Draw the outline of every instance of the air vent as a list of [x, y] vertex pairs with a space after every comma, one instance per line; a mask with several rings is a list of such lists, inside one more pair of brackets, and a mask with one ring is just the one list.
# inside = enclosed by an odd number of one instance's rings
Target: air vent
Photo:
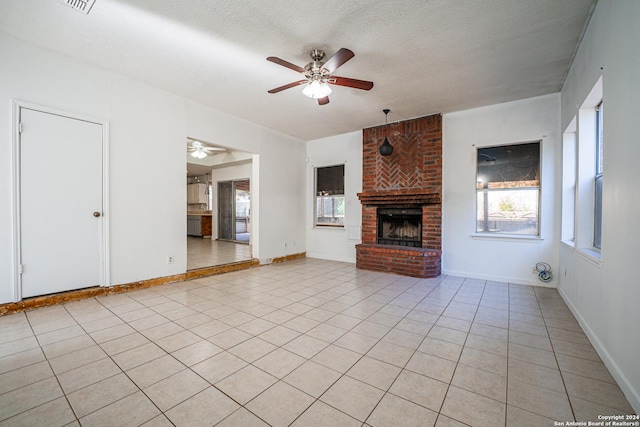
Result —
[[74, 9], [85, 14], [88, 14], [95, 2], [95, 0], [57, 0], [61, 3], [65, 4]]

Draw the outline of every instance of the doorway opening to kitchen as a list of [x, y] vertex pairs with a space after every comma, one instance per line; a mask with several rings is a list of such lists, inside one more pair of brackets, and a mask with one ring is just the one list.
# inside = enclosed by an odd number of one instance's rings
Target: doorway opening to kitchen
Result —
[[253, 237], [251, 233], [251, 177], [253, 177], [253, 154], [219, 146], [190, 138], [187, 145], [187, 271], [251, 260], [253, 256]]

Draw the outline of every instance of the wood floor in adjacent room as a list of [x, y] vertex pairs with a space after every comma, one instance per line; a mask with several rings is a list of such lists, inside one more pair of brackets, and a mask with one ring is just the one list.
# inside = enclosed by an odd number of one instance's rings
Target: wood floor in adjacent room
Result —
[[634, 412], [556, 290], [444, 276], [436, 279], [418, 279], [358, 270], [351, 264], [307, 258], [0, 317], [0, 425], [59, 426], [72, 425], [145, 426], [413, 426], [553, 426], [553, 421], [597, 421], [597, 416]]

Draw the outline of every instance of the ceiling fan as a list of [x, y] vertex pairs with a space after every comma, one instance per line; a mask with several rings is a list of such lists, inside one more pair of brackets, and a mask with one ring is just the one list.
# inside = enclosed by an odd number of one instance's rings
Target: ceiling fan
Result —
[[329, 85], [334, 85], [345, 86], [363, 90], [370, 90], [373, 86], [373, 82], [355, 79], [336, 76], [331, 75], [338, 68], [349, 60], [354, 57], [354, 53], [350, 49], [342, 48], [325, 62], [321, 62], [325, 56], [324, 50], [314, 48], [310, 52], [312, 61], [303, 68], [277, 57], [269, 56], [267, 60], [301, 73], [306, 79], [294, 82], [269, 90], [268, 93], [276, 93], [300, 85], [307, 84], [303, 90], [303, 94], [313, 99], [317, 99], [319, 105], [325, 105], [329, 103], [328, 96], [332, 91]]
[[187, 152], [191, 154], [195, 158], [202, 159], [208, 155], [212, 155], [217, 154], [220, 152], [226, 151], [226, 149], [219, 147], [214, 147], [206, 145], [201, 142], [194, 140], [189, 139], [187, 146]]

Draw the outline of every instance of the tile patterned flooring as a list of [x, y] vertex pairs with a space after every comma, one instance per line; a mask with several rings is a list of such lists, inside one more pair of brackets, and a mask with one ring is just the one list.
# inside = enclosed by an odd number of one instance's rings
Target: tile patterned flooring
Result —
[[242, 261], [246, 261], [252, 259], [251, 246], [247, 244], [237, 243], [212, 239], [188, 236], [187, 239], [187, 269], [190, 270], [201, 268], [222, 265]]
[[634, 412], [556, 290], [452, 277], [417, 279], [359, 270], [354, 265], [308, 258], [0, 317], [0, 426], [96, 426], [266, 426], [552, 426], [554, 420], [597, 420], [597, 414], [621, 414]]

